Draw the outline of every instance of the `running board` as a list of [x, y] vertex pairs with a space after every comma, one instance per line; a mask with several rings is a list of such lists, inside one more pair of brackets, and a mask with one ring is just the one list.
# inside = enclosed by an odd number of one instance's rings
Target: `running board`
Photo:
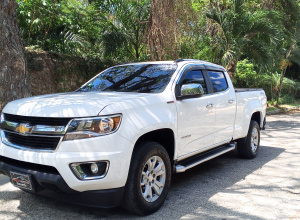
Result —
[[186, 159], [182, 161], [178, 162], [178, 163], [176, 166], [176, 173], [178, 173], [185, 172], [186, 170], [198, 165], [204, 162], [214, 158], [223, 154], [227, 152], [231, 151], [235, 149], [235, 145], [234, 143], [230, 143], [230, 144], [225, 145], [202, 153]]

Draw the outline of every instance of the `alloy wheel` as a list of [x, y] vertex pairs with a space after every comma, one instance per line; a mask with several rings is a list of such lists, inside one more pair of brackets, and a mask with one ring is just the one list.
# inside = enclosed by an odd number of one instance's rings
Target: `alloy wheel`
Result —
[[162, 192], [165, 184], [166, 178], [166, 174], [165, 165], [162, 159], [158, 156], [152, 156], [152, 157], [148, 159], [144, 166], [141, 176], [141, 183], [140, 181], [141, 192], [144, 199], [148, 202], [153, 202], [158, 199]]
[[251, 148], [253, 153], [255, 153], [258, 147], [258, 137], [259, 137], [257, 128], [254, 128], [251, 135]]

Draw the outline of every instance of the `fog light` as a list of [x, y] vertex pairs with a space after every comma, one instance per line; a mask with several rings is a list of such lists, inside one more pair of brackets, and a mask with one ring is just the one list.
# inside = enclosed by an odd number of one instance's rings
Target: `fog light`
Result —
[[92, 163], [94, 164], [91, 164], [91, 169], [92, 173], [96, 174], [97, 172], [98, 174], [98, 167], [96, 163]]
[[105, 177], [108, 171], [109, 167], [109, 161], [92, 161], [90, 162], [79, 162], [70, 164], [70, 167], [73, 172], [77, 178], [81, 180], [85, 180], [100, 179]]
[[74, 172], [77, 176], [78, 177], [81, 179], [85, 179], [86, 175], [84, 171], [83, 171], [81, 166], [79, 165], [81, 164], [76, 163], [75, 164], [71, 164], [71, 167]]

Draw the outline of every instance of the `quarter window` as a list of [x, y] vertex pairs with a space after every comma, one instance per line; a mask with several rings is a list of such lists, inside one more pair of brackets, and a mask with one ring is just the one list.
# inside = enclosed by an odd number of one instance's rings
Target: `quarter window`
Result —
[[225, 76], [223, 72], [213, 72], [209, 71], [209, 76], [211, 80], [213, 86], [213, 90], [214, 92], [218, 92], [225, 91], [228, 87], [228, 86]]
[[184, 79], [182, 83], [182, 85], [187, 84], [199, 84], [201, 85], [203, 90], [203, 94], [207, 94], [207, 87], [201, 70], [193, 70], [189, 72]]

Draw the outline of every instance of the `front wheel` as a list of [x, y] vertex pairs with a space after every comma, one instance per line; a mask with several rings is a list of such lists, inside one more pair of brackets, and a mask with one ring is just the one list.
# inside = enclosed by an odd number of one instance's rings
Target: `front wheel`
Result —
[[164, 147], [155, 142], [146, 142], [139, 146], [134, 150], [132, 158], [122, 203], [123, 208], [132, 213], [139, 215], [147, 215], [155, 212], [162, 206], [166, 198], [169, 189], [171, 178], [171, 164], [169, 156]]
[[237, 150], [239, 155], [244, 158], [251, 159], [255, 158], [258, 152], [260, 144], [260, 128], [257, 122], [253, 120], [251, 120], [247, 136], [245, 142], [238, 142], [237, 145]]

